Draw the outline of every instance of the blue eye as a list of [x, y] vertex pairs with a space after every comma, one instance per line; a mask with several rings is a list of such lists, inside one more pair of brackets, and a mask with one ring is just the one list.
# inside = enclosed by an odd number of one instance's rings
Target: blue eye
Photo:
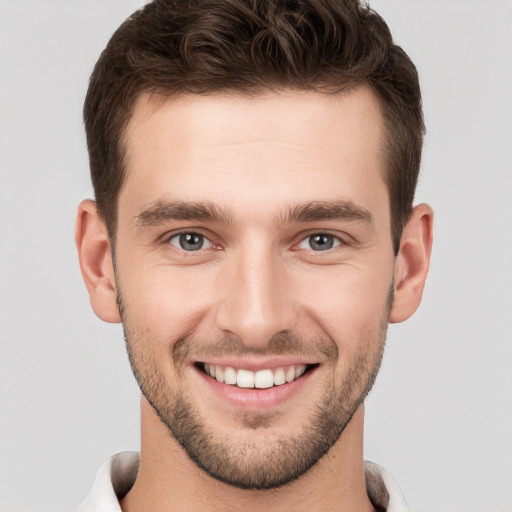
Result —
[[174, 236], [169, 239], [169, 243], [175, 247], [190, 252], [194, 251], [198, 251], [202, 249], [210, 248], [212, 244], [206, 237], [198, 233], [191, 232], [189, 233], [181, 233]]
[[326, 251], [340, 245], [340, 240], [335, 236], [323, 233], [319, 233], [310, 236], [301, 241], [298, 248], [316, 251]]

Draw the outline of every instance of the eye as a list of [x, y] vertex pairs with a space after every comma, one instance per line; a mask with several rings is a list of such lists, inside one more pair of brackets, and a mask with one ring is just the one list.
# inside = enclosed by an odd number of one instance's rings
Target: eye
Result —
[[299, 249], [303, 249], [317, 251], [326, 251], [340, 245], [341, 243], [340, 239], [332, 235], [324, 233], [317, 233], [306, 238], [301, 241], [298, 245]]
[[176, 248], [191, 252], [196, 251], [203, 249], [211, 248], [213, 244], [202, 234], [191, 232], [186, 233], [180, 233], [171, 237], [168, 242], [170, 244]]

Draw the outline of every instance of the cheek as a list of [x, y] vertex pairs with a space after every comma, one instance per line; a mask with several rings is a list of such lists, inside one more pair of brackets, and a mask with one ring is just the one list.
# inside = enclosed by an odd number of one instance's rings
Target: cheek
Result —
[[387, 267], [359, 268], [352, 266], [341, 266], [333, 268], [323, 276], [317, 275], [311, 275], [307, 280], [302, 275], [298, 296], [302, 297], [303, 308], [306, 309], [306, 316], [313, 319], [320, 328], [336, 342], [340, 354], [352, 354], [360, 348], [361, 344], [374, 339], [380, 339], [383, 326], [387, 321], [389, 294], [392, 283], [392, 265]]
[[126, 319], [132, 326], [138, 330], [142, 328], [151, 335], [152, 340], [166, 346], [172, 345], [180, 338], [195, 330], [210, 307], [215, 295], [214, 281], [208, 269], [197, 267], [175, 267], [164, 264], [144, 267], [144, 262], [132, 258], [124, 261], [122, 265], [118, 265], [118, 277]]
[[338, 355], [337, 360], [333, 361], [332, 376], [335, 388], [349, 394], [362, 392], [379, 368], [384, 346], [389, 312], [389, 292], [392, 278], [378, 281], [345, 277], [338, 281], [333, 280], [329, 293], [318, 295], [311, 307], [315, 309], [316, 321], [325, 334], [329, 336], [336, 345]]

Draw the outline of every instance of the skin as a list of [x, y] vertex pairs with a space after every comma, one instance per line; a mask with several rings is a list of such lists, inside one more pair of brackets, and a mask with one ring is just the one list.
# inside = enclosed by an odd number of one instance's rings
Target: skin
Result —
[[[417, 205], [402, 237], [399, 253], [394, 256], [390, 229], [389, 196], [384, 179], [383, 124], [377, 100], [369, 89], [362, 87], [338, 96], [286, 91], [250, 97], [222, 95], [166, 98], [141, 95], [126, 130], [127, 176], [118, 200], [118, 230], [115, 237], [116, 273], [107, 231], [92, 201], [83, 201], [78, 212], [76, 238], [82, 270], [95, 314], [109, 323], [122, 321], [116, 298], [122, 300], [122, 315], [131, 361], [143, 391], [171, 423], [179, 394], [195, 412], [195, 418], [227, 452], [250, 467], [268, 465], [283, 439], [304, 440], [304, 433], [319, 420], [315, 414], [329, 392], [338, 393], [339, 402], [348, 410], [336, 419], [347, 424], [328, 452], [297, 480], [271, 490], [244, 490], [211, 477], [189, 457], [144, 396], [142, 400], [141, 464], [136, 483], [121, 503], [124, 511], [153, 510], [223, 510], [227, 507], [248, 511], [293, 509], [301, 511], [374, 510], [366, 494], [363, 469], [363, 401], [380, 363], [387, 322], [402, 322], [418, 309], [430, 260], [433, 214], [428, 205]], [[278, 403], [239, 405], [217, 392], [197, 367], [200, 362], [220, 363], [234, 357], [241, 368], [278, 365], [287, 357], [316, 365], [296, 390]], [[184, 251], [179, 244], [179, 233], [198, 233], [208, 240], [199, 251]], [[327, 250], [313, 250], [311, 235], [328, 234], [335, 245]], [[182, 213], [193, 204], [196, 219], [176, 218], [178, 200]], [[197, 215], [197, 204], [206, 205], [218, 215]], [[303, 205], [316, 205], [315, 217]], [[283, 335], [297, 342], [284, 344]], [[279, 451], [277, 460], [288, 460]]]

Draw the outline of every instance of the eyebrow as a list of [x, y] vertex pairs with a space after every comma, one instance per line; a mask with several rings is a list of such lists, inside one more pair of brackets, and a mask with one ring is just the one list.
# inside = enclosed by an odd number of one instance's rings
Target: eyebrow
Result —
[[227, 224], [232, 224], [232, 217], [229, 211], [220, 208], [212, 202], [192, 202], [174, 201], [170, 202], [164, 201], [157, 201], [147, 207], [135, 217], [137, 227], [147, 227], [160, 225], [169, 221], [200, 221], [217, 222]]
[[[228, 210], [224, 209], [209, 201], [194, 202], [174, 201], [170, 202], [160, 200], [151, 204], [135, 217], [137, 227], [141, 228], [161, 225], [170, 221], [184, 221], [215, 222], [228, 225], [233, 224], [233, 214]], [[369, 224], [373, 224], [373, 217], [370, 211], [350, 201], [341, 200], [333, 201], [314, 201], [284, 208], [276, 220], [276, 224], [287, 224], [334, 220], [362, 221]]]
[[322, 221], [335, 220], [362, 221], [369, 224], [373, 224], [373, 217], [370, 211], [350, 201], [342, 200], [336, 200], [334, 201], [316, 201], [310, 202], [286, 209], [279, 220], [285, 223]]

